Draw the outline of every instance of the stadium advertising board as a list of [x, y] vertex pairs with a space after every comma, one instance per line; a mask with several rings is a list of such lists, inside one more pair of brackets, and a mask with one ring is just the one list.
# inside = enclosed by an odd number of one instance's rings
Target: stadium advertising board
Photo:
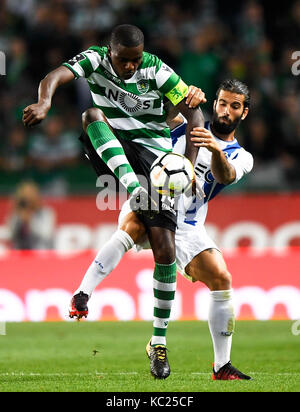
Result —
[[[207, 227], [211, 234], [223, 249], [228, 267], [233, 276], [233, 283], [236, 315], [238, 319], [300, 319], [300, 251], [297, 246], [300, 236], [300, 223], [297, 219], [300, 208], [300, 196], [279, 195], [281, 196], [233, 196], [223, 197], [211, 203]], [[5, 200], [0, 201], [0, 212], [3, 224], [0, 230], [1, 243], [0, 266], [0, 321], [21, 321], [66, 320], [69, 301], [94, 256], [95, 252], [111, 234], [115, 230], [118, 211], [99, 212], [95, 206], [95, 197], [83, 197], [60, 200], [49, 200], [48, 204], [57, 211], [57, 226], [55, 242], [56, 251], [29, 252], [13, 251], [9, 250], [9, 242], [4, 224], [4, 218], [9, 208], [9, 202]], [[123, 320], [152, 320], [152, 279], [153, 261], [151, 252], [129, 252], [115, 270], [96, 290], [90, 302], [90, 320], [118, 319]], [[208, 303], [208, 289], [199, 283], [192, 284], [179, 275], [173, 319], [207, 319]]]
[[[14, 251], [0, 258], [0, 321], [22, 321], [67, 320], [69, 300], [94, 256], [92, 250], [70, 255], [61, 255], [54, 252], [20, 252]], [[227, 257], [227, 262], [233, 276], [235, 310], [238, 319], [300, 319], [300, 281], [299, 276], [300, 254], [298, 249], [291, 249], [285, 254], [277, 255], [270, 251], [258, 257], [243, 251]], [[111, 275], [95, 290], [89, 305], [89, 320], [151, 320], [153, 307], [152, 278], [153, 263], [151, 254], [147, 253], [138, 254], [130, 251]], [[178, 274], [178, 285], [172, 319], [207, 319], [209, 293], [207, 288], [199, 283], [191, 283]]]

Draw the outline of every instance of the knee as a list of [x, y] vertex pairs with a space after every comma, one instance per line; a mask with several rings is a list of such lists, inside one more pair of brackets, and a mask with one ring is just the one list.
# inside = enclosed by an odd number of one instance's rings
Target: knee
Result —
[[145, 240], [146, 232], [145, 227], [143, 223], [137, 219], [131, 219], [129, 220], [124, 222], [120, 228], [129, 234], [132, 239], [135, 243], [141, 243]]
[[175, 255], [175, 251], [170, 244], [161, 244], [159, 248], [156, 248], [154, 252], [153, 250], [155, 262], [160, 264], [164, 264], [168, 265], [173, 263], [174, 262], [176, 257]]
[[170, 230], [158, 227], [150, 227], [149, 230], [149, 238], [151, 245], [154, 257], [155, 262], [159, 264], [164, 264], [168, 265], [174, 263], [176, 257], [175, 250], [175, 233]]
[[88, 108], [82, 115], [82, 125], [85, 132], [89, 124], [95, 121], [105, 121], [106, 123], [106, 119], [103, 112], [100, 109], [96, 108]]
[[212, 290], [226, 290], [231, 289], [232, 281], [232, 277], [230, 273], [229, 273], [227, 269], [216, 269], [211, 273], [210, 280], [208, 287]]
[[131, 232], [133, 232], [135, 237], [135, 243], [142, 243], [145, 239], [146, 235], [147, 237], [145, 226], [139, 221], [133, 221], [132, 223], [131, 221], [130, 228]]

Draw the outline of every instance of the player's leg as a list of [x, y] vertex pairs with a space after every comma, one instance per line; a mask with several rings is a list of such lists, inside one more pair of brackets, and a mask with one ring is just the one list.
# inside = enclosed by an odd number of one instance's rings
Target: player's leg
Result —
[[227, 269], [226, 264], [221, 253], [215, 249], [208, 249], [195, 256], [193, 260], [186, 266], [185, 270], [188, 275], [192, 277], [194, 281], [199, 281], [205, 284], [210, 290], [210, 299], [208, 323], [214, 346], [215, 358], [214, 364], [217, 371], [230, 360], [230, 355], [232, 339], [232, 334], [234, 330], [235, 319], [232, 299], [231, 276]]
[[148, 235], [155, 261], [155, 268], [153, 278], [154, 300], [154, 309], [153, 334], [147, 348], [147, 353], [150, 359], [150, 365], [151, 373], [157, 378], [164, 379], [168, 377], [170, 373], [170, 369], [166, 353], [166, 336], [171, 310], [175, 295], [176, 287], [176, 272], [175, 249], [175, 233], [169, 229], [158, 227], [148, 227]]
[[186, 273], [193, 278], [194, 281], [200, 281], [206, 285], [211, 291], [215, 291], [226, 290], [231, 289], [232, 277], [227, 268], [227, 266], [222, 254], [220, 251], [214, 248], [208, 248], [195, 256], [191, 261], [185, 268]]
[[89, 108], [82, 114], [82, 123], [84, 132], [88, 135], [95, 150], [100, 157], [106, 164], [109, 168], [126, 188], [130, 194], [138, 187], [140, 187], [139, 181], [126, 156], [122, 146], [116, 137], [105, 116], [101, 110], [97, 108]]
[[118, 229], [107, 243], [102, 247], [89, 267], [79, 287], [74, 293], [70, 307], [69, 315], [71, 318], [75, 317], [79, 319], [83, 316], [88, 316], [88, 310], [87, 303], [94, 290], [113, 270], [119, 263], [126, 252], [133, 247], [134, 244], [144, 237], [145, 231], [145, 227], [139, 219], [135, 212], [129, 212], [124, 218]]
[[218, 380], [249, 379], [251, 378], [244, 374], [232, 366], [230, 360], [232, 341], [232, 335], [234, 331], [235, 321], [233, 302], [233, 295], [231, 285], [232, 278], [222, 254], [217, 249], [211, 248], [203, 251], [194, 257], [190, 263], [186, 266], [185, 270], [188, 275], [192, 277], [194, 281], [199, 281], [205, 284], [210, 290], [210, 298], [208, 320], [209, 327], [213, 343], [214, 353], [213, 379]]
[[118, 264], [126, 252], [130, 250], [145, 230], [143, 225], [134, 212], [131, 212], [125, 219], [120, 227], [112, 236], [100, 250], [91, 264], [86, 273], [81, 284], [75, 293], [82, 291], [90, 297], [93, 291]]

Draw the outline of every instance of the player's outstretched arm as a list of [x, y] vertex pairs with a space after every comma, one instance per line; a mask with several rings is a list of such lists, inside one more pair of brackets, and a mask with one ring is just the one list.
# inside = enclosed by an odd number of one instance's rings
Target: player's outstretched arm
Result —
[[60, 66], [60, 67], [50, 72], [46, 77], [42, 79], [39, 85], [38, 94], [38, 102], [30, 105], [25, 108], [23, 112], [23, 121], [24, 125], [28, 127], [33, 126], [39, 123], [46, 117], [48, 112], [51, 108], [52, 98], [56, 90], [59, 86], [70, 82], [75, 78], [74, 74], [65, 66]]
[[199, 147], [195, 146], [191, 139], [191, 131], [196, 127], [204, 127], [204, 116], [202, 111], [199, 107], [195, 108], [190, 108], [186, 103], [186, 99], [183, 99], [177, 106], [181, 114], [185, 117], [187, 121], [186, 134], [186, 147], [185, 156], [194, 164], [196, 160], [199, 148]]

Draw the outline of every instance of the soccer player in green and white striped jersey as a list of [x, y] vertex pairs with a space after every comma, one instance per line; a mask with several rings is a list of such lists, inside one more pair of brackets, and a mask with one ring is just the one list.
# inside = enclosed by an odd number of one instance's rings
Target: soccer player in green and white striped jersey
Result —
[[[94, 107], [87, 110], [83, 115], [84, 142], [85, 148], [97, 173], [100, 158], [104, 161], [127, 189], [132, 198], [148, 191], [141, 187], [137, 174], [149, 180], [150, 168], [153, 161], [161, 154], [172, 150], [170, 131], [166, 123], [166, 113], [163, 102], [165, 95], [187, 120], [186, 136], [187, 140], [185, 155], [194, 163], [198, 150], [190, 140], [190, 133], [194, 127], [205, 125], [201, 109], [192, 109], [186, 102], [188, 87], [177, 74], [157, 57], [144, 51], [144, 37], [140, 29], [131, 25], [120, 25], [113, 30], [109, 46], [105, 47], [94, 46], [76, 56], [57, 69], [49, 73], [39, 84], [39, 102], [24, 109], [23, 122], [30, 127], [45, 118], [51, 106], [52, 97], [57, 87], [79, 77], [86, 78], [91, 91]], [[160, 204], [159, 212], [153, 218], [141, 213], [139, 217], [146, 226], [155, 261], [154, 280], [154, 290], [155, 300], [151, 358], [151, 373], [158, 378], [165, 378], [169, 376], [170, 370], [166, 354], [166, 333], [176, 286], [175, 240], [176, 214], [172, 207]], [[72, 304], [76, 313], [82, 302], [86, 302], [89, 297], [81, 291], [73, 297]], [[130, 247], [126, 231], [120, 230], [116, 234], [120, 249]], [[128, 225], [135, 225], [136, 214], [132, 214], [132, 220], [128, 219]], [[96, 259], [91, 265], [105, 265]]]
[[166, 123], [166, 114], [162, 101], [165, 94], [176, 104], [184, 97], [188, 89], [179, 76], [154, 55], [144, 52], [137, 56], [136, 64], [140, 64], [132, 76], [133, 71], [126, 72], [122, 79], [116, 76], [111, 69], [111, 57], [113, 53], [111, 48], [94, 46], [63, 64], [73, 72], [76, 78], [81, 77], [87, 78], [95, 107], [101, 109], [110, 125], [120, 138], [133, 141], [146, 147], [158, 155], [164, 152], [172, 151], [170, 136], [170, 130]]

